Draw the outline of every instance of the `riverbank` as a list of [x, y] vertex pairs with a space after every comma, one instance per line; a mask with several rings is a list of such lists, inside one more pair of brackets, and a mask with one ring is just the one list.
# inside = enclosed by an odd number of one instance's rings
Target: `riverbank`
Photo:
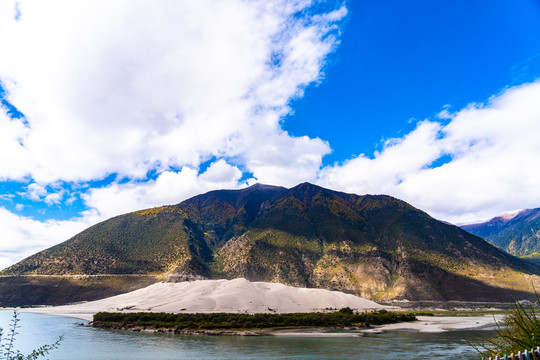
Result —
[[378, 325], [374, 325], [367, 327], [358, 326], [340, 327], [314, 327], [304, 328], [270, 329], [228, 330], [217, 329], [207, 330], [185, 329], [176, 330], [170, 328], [130, 327], [117, 326], [108, 328], [133, 331], [138, 332], [161, 333], [170, 333], [196, 335], [221, 335], [244, 336], [274, 336], [297, 337], [358, 337], [367, 334], [381, 333], [391, 331], [410, 331], [422, 333], [441, 333], [454, 331], [492, 329], [497, 321], [503, 320], [504, 315], [500, 314], [494, 315], [468, 316], [417, 316], [417, 320], [392, 324]]
[[369, 328], [359, 329], [351, 329], [345, 328], [328, 330], [320, 329], [299, 329], [277, 330], [271, 334], [275, 336], [319, 337], [355, 337], [392, 331], [409, 331], [423, 333], [442, 333], [454, 331], [473, 330], [488, 330], [494, 327], [496, 321], [502, 320], [503, 315], [497, 315], [467, 316], [418, 316], [416, 321], [373, 326]]
[[[229, 330], [184, 331], [182, 334], [207, 335], [271, 336], [306, 337], [354, 337], [361, 336], [366, 333], [381, 333], [389, 331], [410, 331], [422, 333], [440, 333], [465, 330], [479, 330], [492, 328], [496, 321], [500, 321], [505, 316], [501, 314], [472, 315], [456, 315], [456, 313], [452, 313], [447, 316], [442, 315], [428, 316], [418, 316], [416, 321], [394, 324], [390, 324], [373, 326], [369, 329], [335, 328], [329, 329], [313, 327], [314, 328], [274, 329], [250, 330], [235, 331]], [[4, 311], [11, 311], [15, 310], [20, 312], [59, 316], [78, 319], [90, 323], [93, 318], [93, 314], [78, 313], [75, 312], [57, 311], [55, 307], [45, 307], [43, 308], [3, 308]], [[162, 329], [147, 329], [141, 328], [135, 331], [157, 333], [171, 333]]]
[[340, 338], [345, 337], [355, 337], [364, 336], [360, 329], [366, 329], [361, 327], [337, 327], [329, 328], [323, 327], [303, 328], [281, 329], [250, 329], [236, 330], [214, 329], [185, 329], [163, 328], [150, 328], [142, 326], [129, 327], [117, 326], [95, 326], [90, 323], [90, 326], [101, 328], [135, 332], [150, 333], [158, 333], [184, 335], [199, 335], [222, 336], [272, 336], [295, 337], [336, 337]]

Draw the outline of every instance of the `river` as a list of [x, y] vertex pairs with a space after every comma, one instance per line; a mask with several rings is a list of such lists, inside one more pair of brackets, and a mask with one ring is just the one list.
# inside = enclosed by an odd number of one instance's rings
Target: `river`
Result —
[[[65, 336], [58, 349], [52, 351], [47, 358], [62, 360], [89, 360], [128, 359], [132, 360], [223, 359], [237, 360], [250, 359], [292, 359], [296, 360], [329, 359], [426, 359], [479, 359], [478, 355], [468, 344], [469, 339], [490, 334], [489, 330], [455, 331], [440, 333], [421, 333], [410, 331], [391, 331], [379, 334], [368, 334], [362, 337], [346, 338], [310, 338], [265, 336], [263, 337], [179, 335], [144, 333], [98, 329], [80, 325], [82, 320], [58, 316], [21, 313], [15, 347], [26, 354], [43, 344], [52, 343], [61, 335]], [[5, 334], [13, 313], [8, 311], [0, 311], [0, 327], [4, 328]]]

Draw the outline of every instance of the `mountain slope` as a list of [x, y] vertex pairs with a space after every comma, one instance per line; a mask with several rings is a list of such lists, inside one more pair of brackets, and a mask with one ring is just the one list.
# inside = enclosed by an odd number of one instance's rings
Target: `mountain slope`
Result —
[[[237, 233], [242, 232], [255, 216], [254, 212], [261, 203], [286, 189], [278, 187], [256, 185], [241, 191], [220, 190], [194, 197], [177, 205], [154, 208], [118, 216], [90, 227], [67, 241], [38, 253], [22, 261], [3, 271], [4, 275], [28, 274], [62, 275], [84, 274], [88, 275], [109, 274], [157, 274], [173, 270], [199, 276], [208, 276], [207, 264], [211, 259], [212, 250]], [[203, 231], [200, 225], [205, 225]]]
[[521, 256], [540, 254], [540, 208], [528, 209], [517, 212], [504, 214], [494, 218], [486, 222], [461, 226], [462, 228], [489, 241], [494, 244], [504, 249], [511, 254]]
[[305, 183], [290, 189], [280, 187], [257, 185], [241, 190], [220, 190], [197, 196], [174, 206], [166, 206], [122, 215], [93, 226], [63, 243], [34, 255], [3, 271], [2, 275], [125, 274], [154, 274], [173, 280], [200, 278], [231, 278], [244, 277], [252, 281], [280, 282], [289, 285], [339, 290], [374, 299], [491, 300], [506, 298], [513, 291], [527, 291], [531, 281], [538, 281], [539, 267], [522, 261], [499, 250], [484, 240], [457, 227], [440, 222], [403, 201], [384, 195], [358, 195], [342, 193]]

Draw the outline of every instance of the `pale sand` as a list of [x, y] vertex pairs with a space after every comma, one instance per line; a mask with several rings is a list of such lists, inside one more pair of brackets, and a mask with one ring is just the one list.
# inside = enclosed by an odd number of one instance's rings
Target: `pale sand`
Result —
[[363, 332], [376, 332], [396, 330], [409, 330], [421, 332], [431, 332], [429, 333], [443, 332], [453, 330], [462, 330], [488, 328], [494, 326], [496, 321], [500, 321], [505, 315], [483, 315], [479, 316], [417, 316], [418, 321], [410, 322], [404, 322], [402, 323], [383, 325]]
[[285, 330], [279, 330], [275, 331], [270, 334], [276, 336], [299, 337], [356, 337], [363, 336], [370, 333], [381, 333], [387, 331], [403, 330], [414, 331], [425, 333], [438, 333], [456, 330], [466, 330], [487, 328], [492, 328], [496, 321], [502, 320], [503, 315], [495, 315], [495, 319], [492, 315], [485, 315], [481, 316], [419, 316], [417, 321], [375, 326], [369, 329], [354, 330], [349, 332], [329, 332], [325, 329]]
[[277, 283], [251, 282], [242, 278], [232, 280], [200, 280], [188, 282], [170, 283], [157, 283], [142, 289], [96, 301], [64, 306], [21, 309], [21, 311], [74, 317], [86, 320], [91, 320], [93, 314], [101, 311], [114, 312], [139, 312], [204, 313], [224, 312], [233, 313], [280, 313], [313, 312], [323, 311], [328, 308], [337, 309], [348, 307], [357, 311], [364, 311], [384, 309], [390, 308], [353, 295], [321, 289], [305, 288], [296, 288]]

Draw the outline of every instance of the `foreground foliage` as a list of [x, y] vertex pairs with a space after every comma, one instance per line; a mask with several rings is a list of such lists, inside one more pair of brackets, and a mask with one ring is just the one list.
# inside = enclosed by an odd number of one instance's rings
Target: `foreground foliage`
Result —
[[192, 314], [146, 313], [113, 313], [101, 312], [94, 315], [93, 325], [101, 327], [120, 327], [126, 329], [135, 327], [158, 328], [173, 328], [177, 330], [245, 329], [281, 328], [292, 327], [331, 327], [354, 326], [364, 326], [385, 324], [416, 320], [415, 314], [389, 312], [382, 310], [375, 312], [355, 313], [349, 308], [344, 308], [337, 312], [329, 313], [299, 313], [277, 314], [238, 314], [234, 313]]
[[15, 338], [18, 334], [17, 329], [20, 328], [19, 321], [19, 313], [14, 312], [9, 328], [9, 332], [4, 336], [2, 329], [0, 329], [0, 359], [5, 360], [33, 360], [46, 355], [52, 350], [58, 347], [63, 337], [60, 337], [54, 344], [44, 345], [33, 351], [27, 355], [23, 355], [19, 350], [15, 349]]
[[[495, 337], [488, 339], [482, 339], [479, 344], [473, 345], [480, 353], [484, 358], [491, 357], [509, 355], [527, 349], [536, 349], [540, 344], [540, 315], [535, 309], [535, 305], [525, 305], [515, 299], [512, 312], [506, 315], [502, 321], [497, 324]], [[538, 302], [540, 302], [540, 297], [535, 291]]]

